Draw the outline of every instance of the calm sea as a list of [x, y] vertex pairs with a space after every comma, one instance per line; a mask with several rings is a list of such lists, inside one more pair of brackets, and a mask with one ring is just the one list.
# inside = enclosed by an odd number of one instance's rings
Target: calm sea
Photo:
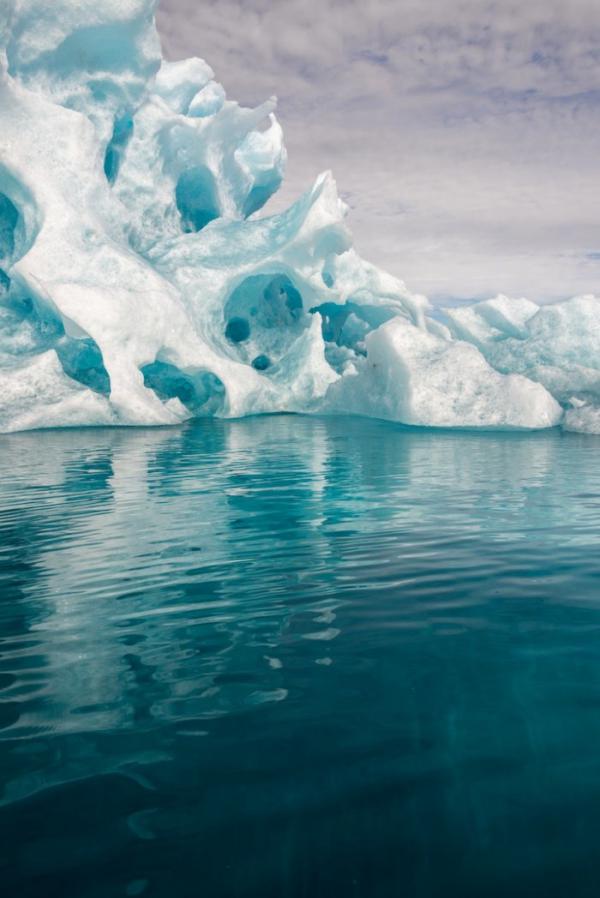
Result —
[[409, 430], [376, 421], [275, 416], [228, 422], [209, 420], [178, 429], [93, 429], [22, 434], [0, 437], [0, 892], [7, 898], [357, 898], [577, 898], [600, 895], [600, 438], [561, 433], [503, 434]]

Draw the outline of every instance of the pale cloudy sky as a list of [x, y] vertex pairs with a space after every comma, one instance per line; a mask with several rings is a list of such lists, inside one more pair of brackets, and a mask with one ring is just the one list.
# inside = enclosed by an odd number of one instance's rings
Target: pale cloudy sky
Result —
[[543, 300], [600, 289], [600, 0], [281, 0], [160, 0], [157, 19], [166, 55], [173, 59], [196, 54], [208, 60], [231, 98], [250, 105], [276, 93], [289, 154], [287, 181], [272, 209], [279, 209], [309, 186], [320, 171], [331, 167], [342, 195], [351, 206], [350, 222], [359, 252], [403, 278], [411, 289], [436, 297], [472, 297], [504, 292]]

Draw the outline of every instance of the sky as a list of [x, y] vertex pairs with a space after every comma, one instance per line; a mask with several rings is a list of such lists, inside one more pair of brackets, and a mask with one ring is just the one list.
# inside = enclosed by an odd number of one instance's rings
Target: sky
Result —
[[252, 106], [275, 94], [289, 154], [286, 182], [267, 210], [278, 212], [310, 186], [320, 171], [332, 169], [340, 194], [350, 206], [349, 223], [362, 256], [402, 278], [410, 289], [439, 300], [484, 297], [500, 292], [541, 301], [600, 290], [600, 4], [597, 0], [318, 0], [160, 0], [156, 17], [165, 55], [172, 60], [194, 55], [206, 58], [231, 98]]

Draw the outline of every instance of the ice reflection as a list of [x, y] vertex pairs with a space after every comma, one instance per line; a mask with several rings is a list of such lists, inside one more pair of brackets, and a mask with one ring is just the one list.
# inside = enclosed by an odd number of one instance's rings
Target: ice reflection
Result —
[[[15, 434], [1, 439], [0, 532], [0, 865], [9, 892], [94, 898], [126, 894], [131, 883], [148, 882], [148, 894], [171, 895], [174, 868], [182, 896], [211, 895], [321, 895], [371, 893], [372, 872], [394, 868], [384, 893], [461, 894], [475, 882], [477, 894], [506, 895], [518, 881], [544, 895], [549, 859], [590, 885], [582, 856], [593, 858], [597, 818], [600, 658], [598, 651], [600, 475], [598, 438], [563, 434], [481, 434], [411, 431], [376, 421], [282, 417], [205, 422], [175, 430], [96, 430]], [[489, 867], [483, 888], [472, 874], [482, 862]], [[557, 836], [556, 851], [548, 852], [548, 819]], [[430, 885], [440, 869], [439, 891]]]
[[[475, 541], [498, 545], [508, 541], [513, 547], [540, 534], [561, 549], [593, 538], [587, 516], [598, 513], [598, 471], [584, 460], [596, 447], [593, 439], [553, 433], [536, 435], [431, 433], [360, 420], [323, 420], [281, 416], [234, 422], [209, 421], [181, 429], [71, 431], [19, 434], [3, 438], [4, 467], [12, 473], [0, 485], [0, 520], [3, 530], [2, 670], [16, 679], [4, 696], [18, 701], [17, 718], [1, 731], [5, 739], [48, 732], [111, 731], [177, 720], [184, 726], [288, 698], [285, 669], [288, 660], [327, 667], [335, 663], [334, 644], [344, 636], [344, 608], [365, 590], [392, 592], [398, 602], [394, 615], [410, 627], [427, 606], [457, 609], [480, 601], [474, 593], [457, 595], [451, 560]], [[461, 570], [473, 578], [486, 577], [486, 559], [470, 551]], [[419, 582], [431, 605], [401, 604], [402, 594]], [[428, 561], [433, 543], [447, 552], [446, 567]], [[568, 451], [577, 451], [581, 465], [564, 464]]]

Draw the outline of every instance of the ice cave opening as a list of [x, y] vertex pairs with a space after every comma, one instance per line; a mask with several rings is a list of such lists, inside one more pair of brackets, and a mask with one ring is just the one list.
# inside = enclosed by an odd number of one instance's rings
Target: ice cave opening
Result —
[[175, 192], [176, 205], [181, 217], [181, 225], [184, 233], [197, 232], [203, 229], [207, 224], [220, 216], [219, 201], [213, 175], [206, 166], [199, 165], [191, 168], [182, 173], [177, 182]]

